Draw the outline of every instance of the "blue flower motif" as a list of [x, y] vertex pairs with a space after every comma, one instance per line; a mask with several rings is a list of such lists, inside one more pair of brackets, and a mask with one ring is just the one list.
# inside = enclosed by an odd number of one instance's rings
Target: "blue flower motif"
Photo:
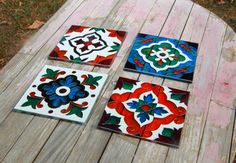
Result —
[[151, 115], [153, 116], [155, 114], [161, 116], [164, 114], [169, 113], [162, 107], [157, 107], [157, 103], [154, 103], [155, 99], [154, 99], [152, 94], [148, 94], [148, 95], [143, 97], [143, 101], [142, 99], [139, 99], [139, 101], [133, 101], [126, 104], [131, 108], [129, 109], [133, 109], [136, 110], [134, 111], [140, 113], [136, 116], [139, 118], [140, 118], [140, 122], [145, 122], [145, 121], [150, 119], [149, 115], [150, 116]]
[[153, 111], [154, 113], [161, 116], [163, 114], [169, 113], [167, 111], [162, 108], [164, 107], [156, 107]]
[[49, 107], [53, 108], [57, 108], [61, 106], [61, 105], [65, 105], [72, 101], [75, 101], [79, 99], [80, 98], [85, 98], [90, 94], [85, 90], [85, 86], [81, 85], [76, 76], [72, 75], [70, 75], [64, 78], [60, 78], [54, 81], [48, 82], [50, 83], [45, 83], [41, 84], [38, 86], [38, 90], [41, 91], [42, 95], [45, 99], [45, 100], [48, 104]]
[[135, 101], [133, 101], [131, 102], [126, 104], [132, 109], [135, 109], [139, 107], [139, 102]]
[[143, 122], [141, 123], [145, 122], [145, 121], [150, 119], [149, 115], [146, 113], [145, 112], [138, 114], [138, 116], [136, 117], [140, 118], [140, 122]]
[[152, 103], [155, 99], [153, 98], [152, 94], [148, 94], [150, 95], [144, 96], [144, 102], [148, 104]]

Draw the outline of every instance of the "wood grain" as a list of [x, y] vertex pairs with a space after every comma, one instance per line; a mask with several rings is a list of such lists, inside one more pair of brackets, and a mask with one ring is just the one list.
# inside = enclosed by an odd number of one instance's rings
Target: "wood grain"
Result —
[[[42, 59], [42, 56], [46, 54], [48, 55], [50, 49], [47, 48], [47, 47], [43, 47], [45, 48], [42, 48], [38, 55], [32, 60], [32, 64], [37, 63], [39, 67], [34, 66], [33, 68], [31, 64], [23, 70], [16, 80], [16, 82], [22, 82], [22, 75], [24, 79], [28, 77], [24, 75], [26, 74], [32, 78], [28, 78], [29, 85], [32, 81], [34, 77], [38, 72], [34, 70], [36, 70], [40, 71], [41, 68], [45, 63], [53, 65], [58, 65], [67, 67], [72, 65], [73, 64], [69, 63], [54, 61], [47, 61], [47, 57], [44, 58], [46, 59]], [[11, 147], [15, 142], [14, 140], [18, 138], [17, 136], [20, 136], [21, 130], [17, 130], [18, 132], [19, 133], [15, 133], [14, 127], [13, 129], [9, 131], [9, 135], [13, 135], [11, 141], [8, 139], [12, 137], [8, 137], [5, 135], [0, 135], [1, 136], [2, 143], [7, 142], [8, 147]], [[20, 114], [14, 119], [14, 123], [20, 125], [18, 127], [24, 129], [22, 128], [27, 127], [28, 123], [32, 120], [33, 116], [31, 115], [27, 115], [28, 117], [26, 118], [19, 124], [19, 121], [23, 115], [24, 118], [25, 114]], [[12, 83], [13, 86], [10, 86], [4, 93], [7, 93], [9, 97], [14, 91], [15, 90], [10, 89], [8, 89], [13, 87], [18, 90], [19, 96], [18, 98], [22, 95], [27, 87], [27, 83], [23, 89], [21, 83], [21, 90], [20, 92], [18, 87], [14, 87], [14, 83]], [[14, 107], [14, 104], [10, 103], [6, 103], [5, 109]], [[32, 121], [32, 123], [38, 123], [37, 125], [41, 125], [40, 123], [45, 123], [43, 122], [47, 119], [43, 119], [42, 121]], [[40, 131], [43, 132], [48, 133], [48, 136], [50, 136], [50, 130], [46, 130], [49, 128], [45, 127], [44, 131]], [[78, 10], [90, 12], [92, 9], [90, 11], [86, 8], [82, 7]], [[2, 158], [6, 154], [7, 150], [6, 148], [2, 154], [1, 152], [1, 156]], [[6, 124], [11, 123], [11, 119], [7, 119], [4, 121]], [[81, 18], [85, 18], [89, 16], [87, 12], [86, 14], [85, 12], [84, 17], [81, 14]], [[52, 124], [48, 123], [49, 127]], [[90, 3], [93, 1], [87, 1]], [[90, 22], [92, 21], [88, 20], [86, 21]], [[14, 157], [17, 157], [16, 153]], [[0, 130], [1, 128], [3, 126], [0, 126]], [[10, 99], [13, 101], [13, 98]], [[31, 74], [35, 74], [34, 76]], [[55, 123], [54, 128], [56, 125]], [[34, 136], [37, 137], [37, 135]], [[95, 7], [96, 3], [94, 6]], [[55, 46], [54, 44], [53, 47]], [[10, 106], [8, 105], [11, 104]], [[44, 128], [39, 128], [42, 129]]]
[[234, 159], [236, 159], [235, 156], [236, 158], [236, 112], [235, 110], [234, 124], [232, 140], [231, 145], [230, 156], [230, 160], [228, 161], [233, 162]]
[[[56, 61], [48, 60], [48, 56], [49, 54], [56, 45], [61, 38], [62, 36], [68, 29], [72, 24], [73, 21], [75, 24], [80, 23], [87, 19], [92, 12], [95, 7], [96, 7], [97, 3], [94, 3], [93, 0], [89, 0], [77, 9], [79, 10], [74, 13], [79, 16], [73, 19], [70, 17], [64, 24], [50, 39], [40, 50], [33, 58], [30, 62], [26, 63], [24, 67], [18, 75], [11, 82], [6, 89], [2, 92], [2, 96], [0, 98], [0, 103], [4, 105], [0, 105], [0, 122], [2, 122], [7, 116], [25, 90], [30, 84], [33, 80], [37, 74], [42, 68], [45, 64], [53, 64], [51, 65], [59, 64], [59, 65], [67, 67], [67, 65], [71, 65], [71, 63], [61, 62]], [[17, 92], [19, 93], [14, 96], [11, 95], [15, 93], [13, 92]], [[69, 21], [71, 23], [66, 23]], [[83, 13], [85, 14], [80, 14]], [[26, 80], [21, 80], [24, 79]]]
[[[217, 18], [211, 14], [207, 23], [205, 31], [199, 50], [197, 62], [197, 66], [195, 71], [194, 80], [192, 86], [189, 86], [189, 90], [191, 94], [188, 106], [188, 113], [187, 113], [185, 126], [182, 133], [182, 137], [181, 144], [179, 149], [170, 149], [167, 156], [167, 162], [171, 162], [175, 161], [180, 162], [197, 162], [198, 153], [200, 146], [201, 141], [208, 112], [210, 100], [213, 89], [214, 84], [214, 80], [216, 76], [217, 68], [221, 52], [222, 45], [224, 38], [226, 26]], [[213, 28], [217, 25], [220, 28]], [[212, 55], [213, 57], [208, 57]]]
[[230, 155], [230, 146], [232, 138], [232, 134], [234, 125], [235, 111], [231, 109], [222, 106], [213, 102], [211, 102], [208, 115], [205, 129], [201, 144], [201, 150], [199, 155], [198, 160], [199, 163], [204, 162], [210, 162], [208, 163], [215, 162], [227, 162], [228, 159], [229, 161]]
[[28, 40], [22, 48], [8, 63], [0, 72], [0, 94], [4, 91], [11, 82], [20, 72], [24, 67], [33, 57], [32, 55], [35, 55], [42, 47], [45, 43], [45, 42], [49, 40], [56, 30], [57, 29], [67, 20], [74, 11], [76, 9], [81, 5], [81, 3], [85, 1], [86, 0], [68, 0], [47, 22], [35, 35]]
[[236, 73], [235, 69], [236, 65], [236, 37], [235, 32], [231, 29], [233, 28], [228, 27], [226, 32], [226, 36], [224, 42], [224, 44], [222, 50], [222, 54], [220, 60], [219, 67], [217, 72], [217, 76], [216, 80], [212, 97], [213, 100], [221, 105], [226, 106], [230, 108], [236, 109]]
[[[129, 32], [128, 33], [128, 34], [123, 45], [120, 50], [120, 51], [118, 55], [120, 56], [116, 58], [116, 63], [113, 64], [112, 67], [108, 73], [109, 73], [111, 77], [115, 80], [117, 80], [118, 76], [113, 76], [115, 72], [119, 74], [121, 72], [125, 62], [122, 62], [122, 61], [124, 57], [124, 54], [127, 54], [127, 50], [130, 45], [135, 37], [137, 31], [138, 31], [142, 24], [145, 19], [144, 13], [146, 16], [149, 12], [149, 10], [145, 11], [141, 11], [145, 8], [151, 8], [153, 1], [149, 3], [145, 4], [147, 6], [141, 6], [141, 1], [137, 1], [130, 15], [129, 14], [121, 27], [122, 31], [123, 29]], [[100, 149], [99, 153], [103, 151], [102, 149], [106, 146], [102, 145], [101, 147], [100, 143], [93, 144], [93, 148], [89, 148], [90, 146], [90, 142], [88, 147], [87, 145], [84, 141], [80, 141], [80, 139], [84, 139], [86, 138], [83, 138], [88, 136], [87, 134], [91, 133], [91, 128], [87, 127], [86, 127], [84, 131], [84, 132], [88, 133], [86, 134], [81, 136], [81, 137], [72, 152], [69, 158], [68, 157], [68, 162], [74, 162], [75, 160], [83, 162], [83, 160], [87, 160], [85, 156], [87, 156], [89, 160], [93, 160], [93, 162], [94, 162], [98, 161], [101, 156], [96, 154], [97, 158], [95, 160], [93, 156], [88, 156], [88, 155], [84, 153], [88, 150], [89, 150], [93, 153], [98, 153], [92, 149], [96, 149], [100, 148]], [[92, 137], [97, 139], [101, 137], [102, 141], [108, 141], [111, 133], [102, 131], [103, 132], [99, 131], [99, 132], [95, 131], [94, 133], [94, 137]], [[110, 85], [108, 89], [107, 87], [107, 92], [110, 91], [108, 92], [110, 93], [105, 93], [104, 98], [108, 99], [114, 87], [114, 85]], [[94, 71], [98, 72], [102, 72], [107, 71], [107, 69], [99, 68], [94, 69]], [[94, 119], [92, 115], [93, 121], [95, 121], [94, 125], [96, 126], [99, 119]], [[85, 150], [81, 151], [82, 150], [77, 150], [82, 146]], [[128, 76], [132, 78], [133, 74], [134, 73], [130, 73]], [[101, 108], [100, 113], [102, 113], [104, 108], [105, 107]], [[103, 159], [100, 161], [105, 161], [103, 162], [109, 161], [104, 159]], [[143, 17], [140, 17], [140, 14], [143, 14]], [[126, 159], [125, 156], [123, 161], [127, 160]], [[128, 149], [131, 153], [135, 150], [132, 151]], [[92, 141], [93, 143], [93, 140], [86, 140], [88, 141]], [[121, 65], [119, 64], [121, 61], [122, 63]], [[126, 25], [129, 24], [129, 26]], [[90, 158], [93, 157], [93, 159]], [[118, 70], [120, 71], [115, 71]], [[105, 138], [106, 140], [103, 139]]]
[[[30, 39], [20, 51], [0, 72], [0, 162], [110, 162], [229, 162], [233, 160], [236, 150], [235, 106], [235, 87], [236, 79], [235, 68], [236, 34], [219, 18], [205, 9], [187, 0], [152, 0], [148, 1], [138, 0], [103, 0], [99, 1], [91, 0], [68, 0], [65, 4], [46, 24], [40, 31]], [[190, 91], [191, 95], [185, 124], [182, 134], [180, 148], [175, 149], [129, 137], [97, 129], [97, 124], [119, 76], [122, 76], [172, 87]], [[32, 115], [13, 112], [11, 110], [38, 73], [45, 64], [61, 66], [90, 71], [108, 73], [109, 77], [87, 124], [83, 125]], [[191, 84], [135, 73], [122, 71], [133, 41], [138, 32], [145, 33], [186, 40], [199, 43], [199, 50], [194, 80]], [[48, 55], [65, 32], [73, 24], [78, 25], [97, 26], [128, 31], [128, 34], [111, 68], [105, 68], [48, 60]]]
[[[160, 35], [167, 35], [169, 32], [169, 37], [177, 37], [177, 35], [175, 35], [171, 36], [171, 34], [176, 32], [177, 33], [181, 34], [186, 22], [188, 15], [185, 13], [189, 13], [193, 4], [191, 2], [187, 1], [176, 1], [166, 21]], [[136, 146], [132, 145], [129, 144], [134, 144], [134, 141], [130, 142], [129, 143], [129, 139], [124, 139], [128, 141], [125, 144], [122, 139], [115, 139], [117, 136], [117, 134], [113, 134], [111, 140], [110, 140], [106, 149], [101, 159], [101, 162], [109, 162], [111, 158], [124, 155], [119, 159], [125, 162], [130, 160], [134, 158], [134, 162], [136, 162], [135, 156], [141, 155], [141, 157], [144, 157], [142, 152], [137, 151], [137, 153], [134, 157], [134, 153], [127, 155], [126, 154], [127, 151], [125, 149], [129, 148], [131, 152], [135, 152], [134, 148], [136, 151], [140, 141], [141, 140], [136, 139], [135, 144], [136, 142]], [[184, 24], [179, 24], [179, 27], [183, 27], [182, 28], [176, 28], [173, 26], [169, 26], [168, 23], [176, 20], [176, 11], [181, 11], [179, 17], [180, 15], [183, 19]], [[123, 76], [125, 76], [131, 78], [131, 74], [127, 74], [127, 72], [123, 72]], [[159, 155], [156, 153], [150, 153], [150, 156], [155, 155], [161, 158], [164, 156]], [[153, 24], [148, 27], [150, 28], [155, 27], [155, 24]], [[142, 75], [142, 80], [146, 81], [144, 75]], [[171, 7], [174, 1], [169, 1]], [[156, 34], [156, 35], [161, 31], [156, 31], [156, 33], [150, 33], [152, 34]], [[116, 152], [116, 147], [122, 149]], [[145, 151], [145, 148], [139, 148], [140, 150]], [[139, 75], [134, 78], [134, 79], [138, 79]], [[116, 146], [112, 146], [111, 144], [117, 144]], [[187, 2], [185, 6], [182, 3]], [[141, 30], [142, 33], [145, 33], [145, 31]], [[166, 151], [166, 148], [163, 148], [164, 151]], [[161, 145], [156, 145], [156, 147], [160, 146]], [[148, 76], [147, 80], [150, 79]], [[118, 142], [122, 141], [121, 143]], [[146, 161], [149, 162], [150, 160]], [[158, 0], [157, 3], [159, 2]], [[177, 31], [180, 30], [182, 31]], [[165, 32], [168, 31], [167, 33]], [[178, 38], [180, 37], [179, 35]], [[126, 136], [121, 136], [124, 137]], [[111, 155], [112, 152], [112, 157]]]

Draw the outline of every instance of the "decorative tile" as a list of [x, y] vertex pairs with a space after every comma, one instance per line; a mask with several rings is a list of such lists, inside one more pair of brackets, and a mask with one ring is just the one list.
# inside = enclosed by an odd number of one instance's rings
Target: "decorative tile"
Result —
[[193, 78], [196, 61], [197, 55], [198, 44], [185, 41], [155, 36], [151, 35], [143, 34], [138, 34], [129, 55], [125, 66], [125, 70], [129, 70], [152, 75], [165, 77], [174, 79], [188, 82], [192, 82]]
[[72, 26], [63, 37], [54, 49], [49, 56], [50, 59], [54, 59], [74, 62], [79, 63], [83, 63], [108, 67], [111, 65], [113, 60], [117, 54], [125, 38], [126, 32], [122, 31], [112, 30], [107, 29], [90, 27], [80, 26]]
[[141, 138], [150, 141], [155, 142], [169, 146], [178, 147], [180, 139], [182, 129], [184, 124], [187, 107], [188, 100], [189, 96], [189, 92], [179, 90], [171, 88], [138, 81], [120, 77], [108, 103], [101, 119], [98, 126], [99, 128], [125, 134], [131, 136]]
[[50, 66], [45, 66], [36, 78], [33, 83], [28, 89], [15, 107], [15, 110], [48, 116], [77, 122], [82, 123], [86, 122], [91, 111], [108, 76], [104, 74], [82, 71], [65, 68]]

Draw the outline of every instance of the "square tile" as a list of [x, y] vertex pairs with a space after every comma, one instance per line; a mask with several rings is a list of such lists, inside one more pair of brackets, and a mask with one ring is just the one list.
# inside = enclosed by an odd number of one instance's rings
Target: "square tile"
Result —
[[138, 81], [120, 77], [108, 103], [105, 109], [101, 119], [98, 125], [99, 128], [120, 133], [150, 141], [174, 147], [178, 147], [180, 142], [181, 132], [184, 124], [187, 107], [188, 100], [189, 96], [189, 92], [184, 91], [171, 88], [163, 86], [155, 85], [150, 83]]
[[51, 53], [50, 52], [49, 58], [52, 59], [81, 63], [104, 66], [105, 67], [109, 67], [117, 54], [125, 38], [126, 32], [122, 31], [113, 30], [100, 28], [80, 26], [72, 26], [63, 37]]
[[91, 111], [97, 99], [106, 80], [107, 76], [106, 74], [95, 73], [65, 68], [59, 67], [49, 66], [45, 66], [28, 89], [15, 107], [15, 110], [20, 111], [53, 117], [77, 122], [82, 123], [86, 122]]
[[196, 61], [197, 55], [198, 44], [185, 41], [181, 40], [178, 40], [151, 35], [143, 34], [138, 34], [130, 52], [129, 56], [124, 69], [127, 70], [163, 77], [179, 80], [181, 81], [192, 82], [193, 78]]

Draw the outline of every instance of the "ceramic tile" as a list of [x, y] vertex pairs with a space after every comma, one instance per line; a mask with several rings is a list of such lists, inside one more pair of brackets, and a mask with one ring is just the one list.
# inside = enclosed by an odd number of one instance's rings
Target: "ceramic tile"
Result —
[[65, 68], [50, 66], [45, 66], [28, 89], [15, 107], [15, 110], [20, 111], [53, 117], [77, 122], [82, 123], [86, 122], [91, 111], [107, 78], [106, 74], [95, 73]]
[[129, 55], [125, 66], [125, 70], [135, 71], [137, 72], [174, 79], [188, 82], [192, 82], [193, 78], [196, 61], [197, 55], [198, 44], [185, 41], [181, 40], [178, 40], [167, 38], [144, 34], [138, 34]]
[[181, 133], [184, 124], [187, 107], [188, 100], [189, 96], [189, 92], [184, 91], [162, 86], [152, 84], [120, 77], [108, 103], [105, 109], [101, 119], [98, 125], [99, 128], [120, 133], [150, 141], [174, 147], [178, 147], [179, 145]]
[[122, 31], [112, 30], [100, 28], [80, 26], [72, 26], [63, 37], [54, 49], [49, 56], [50, 59], [54, 59], [79, 63], [84, 63], [88, 64], [104, 66], [105, 67], [109, 67], [117, 54], [125, 38], [126, 32]]

